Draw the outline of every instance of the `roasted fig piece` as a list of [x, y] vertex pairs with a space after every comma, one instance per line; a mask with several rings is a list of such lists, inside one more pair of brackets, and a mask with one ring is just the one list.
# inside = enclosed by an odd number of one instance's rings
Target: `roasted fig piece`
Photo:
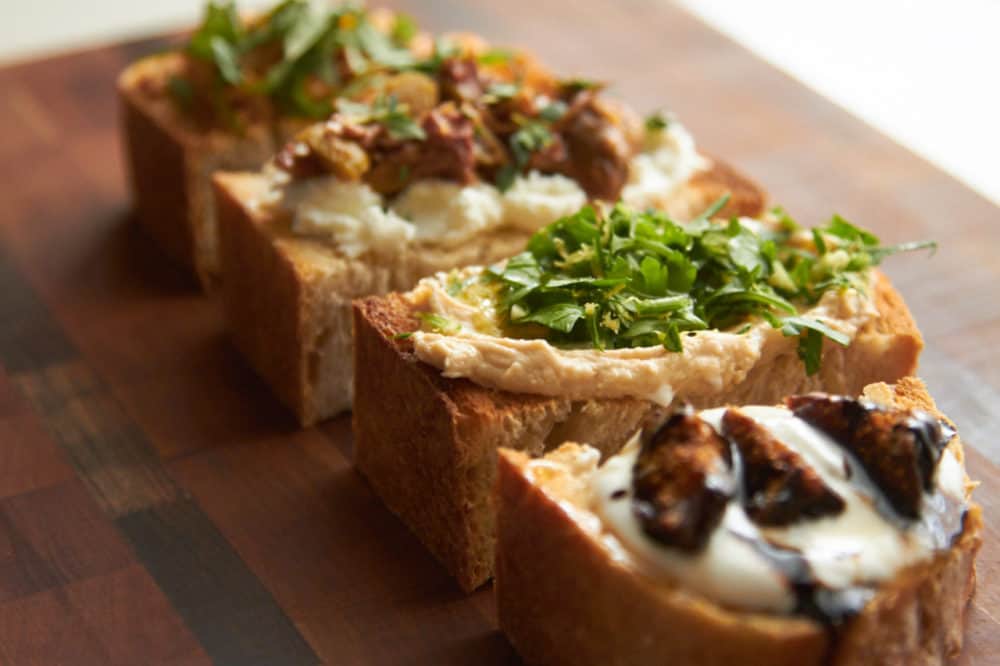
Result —
[[758, 524], [768, 526], [784, 526], [804, 519], [835, 515], [843, 511], [845, 504], [841, 497], [826, 485], [817, 472], [807, 465], [800, 455], [780, 442], [766, 429], [740, 410], [728, 409], [722, 418], [722, 434], [738, 447], [741, 456], [744, 491], [743, 505], [750, 518]]
[[441, 96], [445, 99], [457, 102], [473, 101], [482, 96], [486, 88], [486, 84], [480, 76], [478, 67], [474, 58], [449, 58], [442, 63], [438, 75], [441, 91]]
[[636, 134], [634, 128], [638, 121], [630, 110], [596, 96], [589, 90], [578, 95], [556, 127], [567, 148], [565, 161], [550, 167], [554, 171], [558, 171], [576, 180], [590, 197], [610, 201], [617, 200], [627, 180], [632, 156], [636, 150]]
[[917, 519], [920, 515], [922, 493], [932, 489], [935, 469], [945, 447], [953, 434], [950, 428], [943, 428], [938, 420], [920, 410], [904, 410], [883, 408], [868, 401], [822, 394], [787, 397], [786, 404], [797, 416], [827, 433], [840, 444], [853, 453], [877, 486], [881, 489], [892, 508], [905, 519]]
[[646, 534], [661, 543], [687, 551], [697, 551], [703, 547], [722, 518], [729, 500], [735, 492], [736, 482], [732, 472], [728, 445], [713, 429], [688, 409], [674, 413], [642, 446], [633, 470], [633, 510]]
[[422, 123], [426, 136], [423, 159], [417, 166], [418, 174], [422, 177], [437, 177], [455, 181], [461, 184], [467, 184], [476, 181], [474, 144], [473, 140], [474, 128], [472, 121], [453, 105], [442, 105], [426, 115]]
[[375, 190], [384, 195], [396, 194], [412, 181], [429, 178], [438, 178], [462, 184], [468, 184], [477, 180], [473, 122], [451, 103], [438, 106], [424, 116], [421, 122], [426, 138], [422, 140], [407, 140], [403, 141], [386, 139], [386, 132], [380, 135], [383, 140], [377, 141], [370, 152], [374, 165], [365, 177], [365, 181]]

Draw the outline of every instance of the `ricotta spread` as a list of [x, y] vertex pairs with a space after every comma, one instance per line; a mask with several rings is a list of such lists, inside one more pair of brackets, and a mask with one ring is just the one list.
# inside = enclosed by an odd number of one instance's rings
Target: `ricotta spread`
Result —
[[[964, 467], [949, 446], [943, 453], [935, 472], [933, 493], [924, 493], [920, 520], [904, 525], [875, 509], [881, 492], [871, 483], [860, 464], [842, 446], [783, 407], [745, 407], [741, 411], [768, 429], [777, 439], [803, 457], [804, 461], [845, 501], [845, 509], [839, 515], [797, 522], [786, 527], [762, 527], [752, 522], [737, 499], [730, 501], [721, 521], [702, 550], [694, 555], [664, 546], [645, 534], [632, 510], [632, 471], [640, 447], [636, 438], [591, 475], [591, 508], [600, 516], [605, 526], [633, 557], [633, 562], [649, 575], [678, 581], [722, 605], [787, 614], [795, 609], [796, 600], [787, 576], [762, 554], [770, 545], [801, 558], [827, 594], [838, 595], [838, 603], [860, 607], [872, 593], [871, 586], [890, 579], [906, 566], [930, 559], [936, 551], [948, 548], [954, 535], [961, 530], [961, 510], [966, 504]], [[702, 411], [699, 416], [719, 432], [724, 408]]]
[[[576, 212], [586, 203], [587, 195], [574, 180], [558, 174], [542, 174], [535, 171], [519, 176], [507, 191], [501, 192], [491, 184], [481, 183], [465, 186], [438, 180], [422, 180], [414, 183], [389, 202], [364, 183], [343, 181], [331, 175], [299, 180], [278, 169], [270, 169], [266, 174], [270, 181], [270, 190], [260, 204], [281, 209], [292, 216], [292, 231], [297, 234], [331, 240], [346, 256], [355, 257], [368, 251], [384, 256], [393, 256], [411, 242], [431, 243], [446, 247], [457, 245], [490, 230], [506, 227], [531, 232], [562, 217]], [[708, 162], [697, 153], [692, 136], [678, 123], [672, 122], [666, 129], [647, 132], [643, 151], [632, 159], [628, 182], [622, 193], [622, 201], [635, 208], [663, 207], [672, 194], [697, 171], [707, 167]]]
[[[446, 334], [417, 330], [411, 337], [417, 358], [441, 370], [445, 377], [465, 377], [481, 385], [513, 392], [565, 397], [573, 400], [628, 397], [647, 399], [667, 407], [677, 394], [692, 396], [715, 394], [743, 380], [754, 366], [781, 353], [794, 352], [796, 339], [787, 337], [764, 321], [756, 321], [743, 333], [714, 330], [699, 331], [682, 336], [683, 352], [672, 352], [660, 346], [601, 350], [557, 348], [544, 340], [502, 337], [488, 322], [495, 319], [490, 301], [468, 303], [451, 296], [446, 289], [447, 276], [443, 274], [422, 280], [408, 296], [415, 310], [432, 312], [445, 317], [456, 326]], [[871, 299], [855, 289], [826, 291], [818, 303], [800, 313], [821, 321], [852, 339], [863, 325], [879, 315]], [[471, 268], [460, 275], [467, 278], [475, 273]]]

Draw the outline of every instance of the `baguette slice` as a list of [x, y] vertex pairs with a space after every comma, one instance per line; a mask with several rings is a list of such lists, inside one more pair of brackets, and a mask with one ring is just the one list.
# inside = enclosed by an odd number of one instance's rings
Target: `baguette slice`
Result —
[[[570, 443], [553, 455], [545, 469], [526, 476], [530, 458], [523, 452], [504, 449], [500, 453], [498, 479], [498, 528], [496, 590], [500, 626], [527, 662], [547, 666], [600, 664], [753, 665], [775, 664], [816, 665], [944, 664], [961, 650], [964, 614], [975, 584], [974, 559], [980, 545], [982, 520], [979, 507], [971, 504], [960, 535], [950, 549], [927, 562], [907, 568], [880, 589], [859, 615], [849, 621], [836, 638], [818, 623], [808, 619], [726, 609], [686, 589], [647, 578], [601, 539], [600, 519], [579, 503], [579, 477], [572, 467], [582, 448]], [[878, 402], [936, 412], [921, 380], [906, 377], [894, 386], [878, 384], [867, 387], [864, 395]], [[962, 444], [953, 442], [957, 456]]]
[[[468, 380], [444, 378], [439, 370], [416, 359], [411, 342], [396, 335], [419, 327], [408, 301], [399, 294], [355, 302], [355, 366], [365, 370], [355, 375], [354, 443], [356, 465], [383, 500], [413, 531], [467, 592], [486, 582], [493, 575], [494, 515], [490, 499], [500, 445], [536, 456], [567, 440], [585, 441], [605, 454], [616, 451], [643, 422], [660, 414], [662, 408], [641, 399], [573, 400], [503, 392], [483, 387]], [[821, 371], [807, 377], [797, 355], [795, 339], [788, 337], [786, 346], [764, 356], [742, 381], [712, 394], [676, 396], [700, 408], [729, 404], [773, 404], [786, 395], [818, 390], [855, 396], [872, 381], [892, 381], [914, 373], [923, 342], [904, 302], [885, 277], [877, 273], [873, 297], [879, 316], [867, 322], [847, 348], [825, 342]], [[392, 415], [386, 415], [386, 405], [393, 405]]]
[[[328, 243], [291, 234], [288, 221], [278, 218], [256, 205], [268, 186], [264, 176], [254, 173], [219, 173], [215, 178], [223, 271], [226, 277], [222, 289], [227, 323], [236, 345], [281, 401], [294, 412], [304, 427], [352, 408], [352, 366], [351, 299], [411, 289], [421, 277], [452, 268], [493, 263], [521, 251], [531, 234], [510, 228], [490, 233], [449, 249], [430, 245], [413, 245], [390, 264], [366, 255], [353, 259], [344, 256]], [[671, 213], [681, 219], [690, 219], [728, 191], [732, 197], [722, 214], [757, 216], [764, 211], [765, 195], [760, 187], [728, 165], [715, 160], [712, 167], [695, 175], [671, 203]]]
[[250, 125], [240, 134], [218, 130], [204, 131], [193, 126], [164, 91], [170, 78], [183, 71], [184, 56], [175, 51], [141, 59], [127, 68], [118, 78], [118, 92], [126, 162], [138, 221], [171, 259], [193, 270], [206, 289], [217, 280], [219, 272], [217, 231], [210, 176], [219, 169], [255, 169], [269, 158], [282, 143], [271, 124], [263, 122]]

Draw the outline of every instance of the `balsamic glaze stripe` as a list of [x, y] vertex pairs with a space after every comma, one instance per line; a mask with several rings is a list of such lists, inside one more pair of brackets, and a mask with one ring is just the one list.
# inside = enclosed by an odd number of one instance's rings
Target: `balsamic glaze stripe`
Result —
[[13, 384], [18, 387], [37, 413], [102, 511], [107, 515], [213, 661], [222, 664], [315, 664], [320, 660], [272, 596], [189, 494], [167, 473], [149, 439], [129, 417], [100, 377], [95, 373], [0, 248], [0, 360]]

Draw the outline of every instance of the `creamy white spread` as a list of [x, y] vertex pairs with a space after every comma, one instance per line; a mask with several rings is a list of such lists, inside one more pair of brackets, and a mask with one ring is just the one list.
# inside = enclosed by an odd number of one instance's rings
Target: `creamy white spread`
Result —
[[[787, 337], [764, 321], [756, 321], [743, 333], [714, 330], [698, 331], [682, 337], [683, 351], [678, 354], [660, 346], [604, 350], [557, 348], [544, 340], [507, 338], [484, 330], [484, 323], [494, 318], [489, 301], [469, 304], [447, 294], [446, 276], [440, 275], [422, 280], [408, 296], [415, 310], [435, 312], [458, 326], [446, 334], [424, 331], [415, 332], [411, 338], [418, 358], [442, 371], [443, 376], [468, 378], [481, 385], [512, 392], [557, 396], [574, 399], [633, 397], [650, 400], [667, 407], [676, 395], [694, 396], [715, 394], [743, 380], [754, 366], [781, 353], [794, 353], [796, 339]], [[818, 303], [802, 311], [803, 316], [815, 318], [852, 339], [861, 327], [879, 314], [870, 297], [854, 289], [826, 291]]]
[[[787, 409], [775, 407], [746, 407], [741, 410], [769, 430], [780, 441], [798, 454], [845, 503], [845, 509], [835, 516], [801, 521], [786, 527], [761, 527], [752, 522], [737, 499], [730, 500], [721, 522], [701, 551], [692, 555], [666, 546], [646, 536], [632, 510], [632, 471], [640, 446], [635, 438], [619, 454], [608, 459], [591, 477], [592, 508], [641, 569], [652, 576], [682, 582], [684, 586], [726, 606], [783, 613], [793, 611], [795, 600], [786, 578], [753, 547], [764, 540], [799, 551], [819, 583], [831, 590], [874, 585], [891, 578], [904, 567], [930, 559], [936, 551], [949, 547], [952, 536], [938, 524], [945, 501], [965, 505], [965, 470], [950, 448], [944, 451], [934, 476], [934, 493], [924, 493], [921, 519], [903, 527], [875, 509], [879, 493], [850, 454], [825, 434], [795, 416]], [[699, 416], [719, 431], [724, 408], [702, 411]]]
[[[484, 232], [507, 227], [531, 232], [562, 217], [576, 212], [587, 202], [586, 194], [574, 180], [558, 174], [548, 175], [533, 171], [518, 177], [507, 191], [501, 192], [491, 184], [481, 183], [464, 186], [440, 180], [422, 180], [414, 183], [389, 202], [364, 183], [342, 181], [331, 175], [293, 181], [281, 170], [269, 168], [270, 191], [260, 203], [284, 210], [292, 216], [292, 231], [300, 235], [321, 238], [334, 242], [345, 255], [355, 257], [367, 251], [390, 257], [412, 242], [427, 242], [447, 247], [456, 245]], [[632, 159], [628, 182], [621, 195], [624, 203], [639, 209], [662, 206], [676, 190], [696, 172], [708, 166], [707, 161], [697, 153], [692, 136], [678, 123], [672, 121], [666, 129], [647, 132], [643, 151]]]

